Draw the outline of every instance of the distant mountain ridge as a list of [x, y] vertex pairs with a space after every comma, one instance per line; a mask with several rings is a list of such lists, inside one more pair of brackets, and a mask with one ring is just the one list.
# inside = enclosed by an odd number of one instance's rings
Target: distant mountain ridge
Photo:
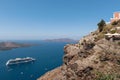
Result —
[[68, 38], [61, 38], [57, 39], [47, 39], [43, 41], [57, 42], [77, 42], [79, 40], [76, 40]]

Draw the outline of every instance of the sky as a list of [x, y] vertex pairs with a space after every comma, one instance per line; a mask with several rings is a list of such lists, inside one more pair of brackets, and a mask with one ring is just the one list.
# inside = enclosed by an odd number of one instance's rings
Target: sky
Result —
[[79, 39], [83, 36], [97, 29], [97, 23], [102, 19], [103, 19], [108, 22], [113, 15], [113, 12], [120, 11], [120, 0], [0, 0], [0, 40], [37, 40], [44, 39], [63, 38], [68, 38]]

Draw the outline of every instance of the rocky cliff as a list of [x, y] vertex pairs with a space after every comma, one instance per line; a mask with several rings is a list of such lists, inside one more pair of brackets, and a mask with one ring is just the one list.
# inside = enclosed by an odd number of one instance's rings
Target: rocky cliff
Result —
[[93, 32], [88, 35], [83, 37], [79, 42], [78, 44], [69, 44], [64, 47], [64, 54], [63, 61], [64, 61], [63, 65], [49, 72], [48, 72], [44, 75], [37, 80], [120, 80], [120, 41], [120, 37], [117, 35], [119, 38], [115, 39], [115, 35], [114, 37], [110, 37], [113, 39], [106, 39], [104, 35], [107, 33], [120, 33], [120, 30], [118, 29], [119, 25], [115, 24], [116, 25], [111, 24], [107, 24], [104, 28], [102, 32], [99, 32], [99, 30], [97, 30]]

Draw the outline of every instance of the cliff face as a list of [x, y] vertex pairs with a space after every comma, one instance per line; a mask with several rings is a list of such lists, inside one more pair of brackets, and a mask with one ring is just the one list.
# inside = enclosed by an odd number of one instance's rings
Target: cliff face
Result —
[[[47, 73], [43, 76], [38, 79], [39, 80], [120, 80], [120, 41], [119, 39], [115, 40], [108, 40], [103, 36], [106, 32], [105, 31], [109, 32], [110, 31], [114, 29], [115, 28], [111, 25], [108, 25], [104, 27], [108, 29], [103, 31], [105, 32], [99, 32], [97, 31], [93, 32], [86, 36], [81, 39], [78, 44], [69, 44], [64, 47], [64, 52], [65, 54], [63, 58], [64, 64], [60, 67]], [[119, 33], [119, 30], [116, 31]], [[102, 36], [102, 37], [100, 36], [101, 34]], [[113, 27], [110, 27], [111, 26]]]

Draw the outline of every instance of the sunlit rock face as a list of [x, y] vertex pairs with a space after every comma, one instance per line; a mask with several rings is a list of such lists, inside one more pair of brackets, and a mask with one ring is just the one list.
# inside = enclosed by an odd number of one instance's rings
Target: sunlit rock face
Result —
[[[95, 31], [84, 37], [78, 42], [80, 43], [74, 44], [67, 44], [64, 48], [63, 65], [60, 66], [60, 67], [53, 70], [47, 73], [38, 79], [39, 80], [100, 80], [108, 78], [106, 79], [111, 80], [120, 80], [120, 39], [116, 40], [110, 41], [112, 40], [107, 40], [104, 36], [106, 32], [101, 32]], [[113, 26], [110, 28], [109, 27], [110, 24], [105, 26], [106, 28], [110, 29], [115, 28]], [[107, 30], [105, 31], [109, 32], [111, 31]], [[102, 34], [102, 38], [101, 36]]]

